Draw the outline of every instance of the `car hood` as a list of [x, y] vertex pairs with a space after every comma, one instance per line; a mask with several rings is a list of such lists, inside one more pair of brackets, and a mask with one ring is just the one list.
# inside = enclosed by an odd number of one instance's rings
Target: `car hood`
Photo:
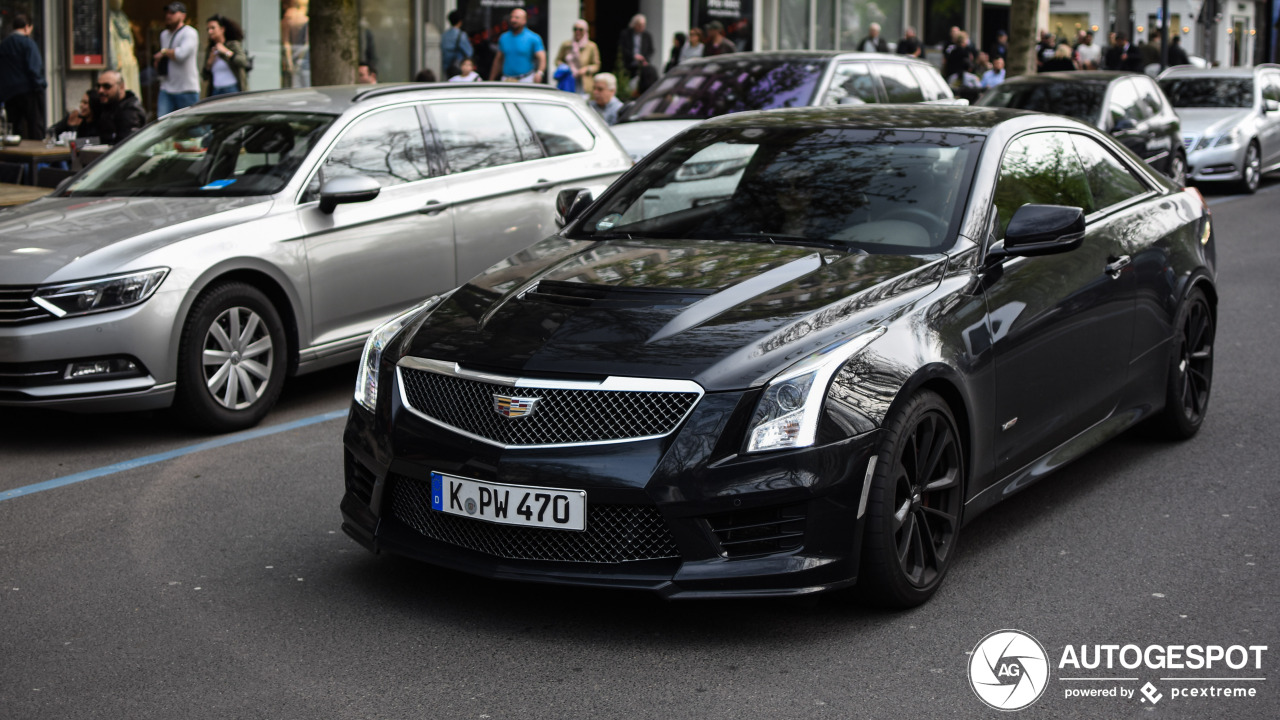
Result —
[[1205, 134], [1219, 135], [1246, 118], [1252, 112], [1247, 109], [1219, 108], [1180, 108], [1175, 111], [1180, 120], [1182, 134], [1198, 136]]
[[270, 208], [271, 200], [257, 197], [199, 198], [175, 197], [59, 197], [44, 199], [0, 212], [0, 285], [31, 285], [90, 277], [114, 272], [124, 263], [145, 253], [176, 241], [243, 222], [265, 213]]
[[616, 138], [632, 159], [638, 161], [684, 129], [699, 124], [700, 120], [643, 120], [616, 124], [610, 128]]
[[500, 263], [457, 290], [404, 338], [401, 354], [456, 363], [469, 368], [511, 375], [544, 376], [617, 376], [693, 379], [709, 391], [741, 389], [760, 385], [782, 369], [830, 343], [883, 322], [909, 302], [935, 288], [946, 266], [946, 257], [855, 254], [820, 248], [730, 241], [660, 240], [583, 241], [552, 237]]

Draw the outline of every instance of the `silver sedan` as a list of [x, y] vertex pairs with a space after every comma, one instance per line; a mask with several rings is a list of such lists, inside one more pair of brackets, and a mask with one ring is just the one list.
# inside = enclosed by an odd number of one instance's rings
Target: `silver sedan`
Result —
[[252, 93], [203, 102], [145, 128], [45, 199], [0, 214], [0, 406], [39, 406], [81, 411], [109, 411], [179, 406], [184, 418], [203, 428], [224, 431], [255, 425], [275, 402], [285, 378], [358, 358], [370, 330], [423, 298], [442, 292], [556, 230], [555, 197], [566, 187], [602, 190], [632, 162], [584, 100], [549, 88], [457, 83], [436, 85], [358, 86]]

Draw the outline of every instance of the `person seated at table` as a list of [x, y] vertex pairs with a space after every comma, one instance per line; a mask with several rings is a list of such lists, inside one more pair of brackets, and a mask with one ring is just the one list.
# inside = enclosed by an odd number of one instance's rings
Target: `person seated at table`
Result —
[[116, 70], [105, 70], [98, 75], [97, 94], [101, 104], [97, 118], [98, 137], [102, 143], [112, 145], [119, 143], [147, 123], [147, 118], [139, 100], [133, 91], [125, 89], [123, 76]]
[[87, 91], [81, 98], [77, 108], [72, 108], [62, 120], [52, 126], [51, 131], [55, 138], [59, 138], [65, 133], [73, 133], [76, 138], [98, 137], [98, 129], [96, 123], [97, 112], [95, 107], [97, 103], [93, 91]]

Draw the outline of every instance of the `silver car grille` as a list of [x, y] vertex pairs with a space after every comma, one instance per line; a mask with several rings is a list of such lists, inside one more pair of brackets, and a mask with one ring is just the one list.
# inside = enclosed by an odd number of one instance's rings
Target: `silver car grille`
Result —
[[[460, 370], [455, 364], [405, 357], [398, 368], [402, 401], [412, 412], [436, 424], [490, 444], [506, 447], [539, 447], [614, 443], [662, 437], [672, 433], [693, 409], [703, 392], [695, 382], [612, 377], [600, 382], [538, 380], [491, 375]], [[537, 399], [534, 409], [523, 417], [506, 417], [496, 409], [498, 398]]]
[[1197, 138], [1194, 136], [1188, 135], [1190, 136], [1184, 136], [1183, 138], [1184, 150], [1190, 151], [1195, 143]]
[[392, 473], [392, 515], [401, 522], [428, 538], [473, 551], [512, 560], [533, 560], [584, 563], [617, 563], [680, 557], [673, 535], [656, 507], [639, 505], [589, 505], [586, 529], [581, 532], [503, 525], [431, 510], [431, 483]]
[[33, 303], [31, 299], [36, 288], [32, 287], [0, 286], [0, 325], [12, 325], [53, 318], [51, 314]]

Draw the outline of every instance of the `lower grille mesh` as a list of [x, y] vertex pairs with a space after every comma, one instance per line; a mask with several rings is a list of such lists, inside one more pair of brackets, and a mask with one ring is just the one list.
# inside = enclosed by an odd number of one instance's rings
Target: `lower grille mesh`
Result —
[[588, 504], [587, 530], [579, 532], [502, 525], [431, 510], [430, 482], [392, 474], [392, 511], [394, 517], [428, 538], [474, 551], [508, 559], [590, 563], [617, 563], [679, 557], [674, 539], [657, 509], [651, 506]]

